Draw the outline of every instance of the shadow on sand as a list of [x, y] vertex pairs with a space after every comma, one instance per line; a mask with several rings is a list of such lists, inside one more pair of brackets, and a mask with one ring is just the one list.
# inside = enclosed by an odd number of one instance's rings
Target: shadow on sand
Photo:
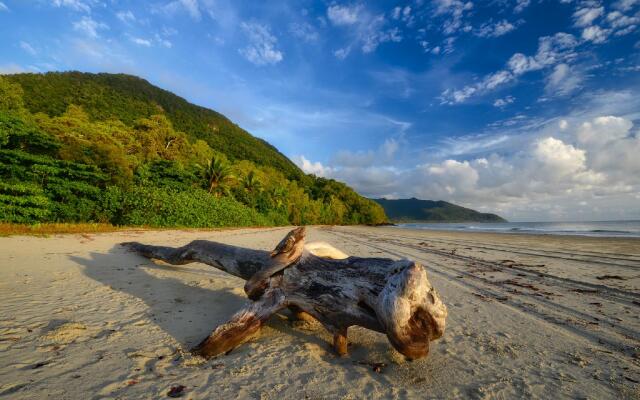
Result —
[[[140, 314], [123, 316], [128, 319], [146, 317], [174, 338], [185, 349], [189, 349], [197, 344], [217, 326], [225, 322], [250, 301], [245, 297], [234, 293], [233, 287], [242, 287], [243, 281], [216, 269], [205, 270], [187, 265], [183, 266], [172, 266], [157, 264], [116, 244], [108, 253], [91, 253], [89, 257], [69, 256], [70, 260], [83, 267], [83, 271], [86, 276], [111, 288], [141, 299], [148, 308]], [[329, 343], [321, 338], [322, 331], [303, 332], [293, 328], [287, 319], [274, 316], [269, 322], [269, 326], [295, 340], [314, 343], [326, 349], [328, 358], [335, 358], [331, 352]], [[230, 288], [221, 289], [206, 288], [215, 280], [220, 279], [230, 280]], [[175, 275], [180, 274], [185, 280], [162, 275], [152, 270], [169, 271]], [[289, 315], [288, 311], [283, 311], [283, 315]]]

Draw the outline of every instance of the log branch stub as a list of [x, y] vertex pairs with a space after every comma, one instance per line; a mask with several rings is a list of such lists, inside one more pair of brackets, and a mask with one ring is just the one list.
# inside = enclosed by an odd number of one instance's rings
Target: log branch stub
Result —
[[346, 328], [334, 333], [333, 338], [333, 346], [336, 352], [339, 356], [343, 356], [347, 355], [347, 347], [348, 343], [347, 338], [347, 330]]
[[198, 240], [178, 248], [130, 243], [122, 244], [148, 258], [157, 259], [177, 265], [193, 262], [202, 262], [246, 280], [245, 291], [253, 302], [233, 316], [230, 321], [220, 326], [192, 351], [207, 358], [229, 351], [255, 335], [272, 314], [289, 307], [294, 314], [302, 319], [315, 319], [333, 334], [333, 347], [338, 355], [347, 355], [347, 330], [349, 326], [357, 325], [385, 334], [395, 349], [411, 360], [428, 356], [430, 343], [443, 335], [448, 311], [428, 279], [425, 267], [413, 261], [378, 258], [345, 257], [344, 253], [323, 242], [304, 246], [306, 230], [302, 227], [293, 230], [280, 242], [272, 252], [248, 249], [214, 242]]
[[285, 307], [284, 302], [284, 295], [280, 289], [268, 289], [264, 294], [261, 299], [251, 304], [234, 315], [229, 321], [215, 329], [210, 335], [194, 348], [192, 349], [192, 353], [203, 357], [207, 359], [222, 353], [226, 353], [255, 336], [266, 321], [276, 312]]
[[245, 292], [250, 300], [256, 300], [260, 298], [268, 284], [269, 278], [274, 275], [297, 262], [303, 252], [304, 242], [306, 231], [305, 227], [298, 227], [287, 234], [271, 253], [271, 263], [265, 266], [248, 279], [244, 287]]

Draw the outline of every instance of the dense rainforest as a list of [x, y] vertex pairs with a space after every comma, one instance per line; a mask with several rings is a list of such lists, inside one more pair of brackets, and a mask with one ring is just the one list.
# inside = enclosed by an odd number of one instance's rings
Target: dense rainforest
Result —
[[219, 113], [192, 104], [137, 77], [119, 74], [70, 73], [22, 74], [0, 76], [0, 221], [31, 224], [41, 222], [100, 222], [118, 225], [141, 225], [161, 227], [181, 227], [257, 226], [319, 224], [378, 224], [386, 221], [386, 214], [378, 204], [359, 195], [343, 183], [306, 174], [268, 143], [249, 134]]
[[423, 200], [414, 198], [408, 199], [373, 199], [378, 203], [383, 206], [386, 214], [391, 221], [398, 222], [508, 222], [497, 214], [487, 213], [483, 213], [444, 201]]

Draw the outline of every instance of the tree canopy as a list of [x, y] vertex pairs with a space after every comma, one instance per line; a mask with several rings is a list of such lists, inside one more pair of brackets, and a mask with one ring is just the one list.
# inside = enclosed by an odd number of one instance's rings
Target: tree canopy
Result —
[[248, 134], [219, 114], [193, 105], [138, 78], [122, 75], [65, 73], [29, 74], [0, 77], [0, 220], [19, 223], [54, 222], [109, 222], [115, 224], [165, 226], [257, 226], [295, 224], [376, 224], [387, 221], [383, 209], [376, 203], [359, 195], [343, 183], [304, 174], [274, 148]]

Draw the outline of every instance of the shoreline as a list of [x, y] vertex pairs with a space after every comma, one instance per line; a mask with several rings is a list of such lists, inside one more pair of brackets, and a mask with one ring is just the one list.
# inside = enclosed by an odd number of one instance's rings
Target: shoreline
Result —
[[[556, 398], [561, 397], [640, 398], [640, 247], [637, 239], [523, 235], [397, 229], [392, 227], [326, 226], [308, 228], [308, 241], [323, 240], [352, 256], [410, 258], [425, 265], [432, 283], [450, 311], [444, 336], [433, 343], [429, 357], [408, 363], [393, 350], [385, 336], [356, 326], [349, 329], [349, 356], [334, 356], [329, 333], [317, 325], [290, 321], [288, 312], [272, 317], [260, 335], [227, 354], [205, 362], [187, 352], [216, 326], [224, 322], [247, 302], [242, 280], [199, 263], [176, 266], [153, 262], [126, 251], [117, 244], [130, 240], [177, 247], [198, 238], [253, 248], [272, 249], [291, 228], [287, 227], [206, 231], [180, 230], [144, 230], [57, 235], [48, 237], [12, 236], [0, 239], [0, 398], [24, 399], [54, 397], [74, 399], [95, 398], [164, 398], [172, 386], [185, 385], [185, 398], [235, 397], [276, 399], [319, 398], [439, 398]], [[384, 364], [377, 373], [371, 364]]]
[[[478, 233], [520, 235], [566, 236], [579, 237], [612, 238], [619, 238], [640, 239], [640, 232], [604, 229], [578, 230], [555, 230], [535, 228], [529, 228], [520, 226], [506, 227], [491, 227], [495, 223], [482, 223], [478, 222], [466, 223], [400, 223], [391, 225], [397, 229], [406, 230], [431, 231], [445, 232]], [[624, 222], [629, 223], [638, 223], [640, 227], [640, 221], [623, 221], [581, 222], [575, 224], [617, 223]], [[549, 223], [544, 222], [536, 224], [566, 224], [553, 222]], [[463, 225], [459, 227], [452, 226], [448, 229], [446, 225], [457, 225], [455, 224]], [[425, 225], [429, 227], [422, 228], [413, 225]], [[463, 226], [473, 224], [474, 228], [470, 228]], [[520, 223], [509, 223], [512, 224], [522, 224]], [[482, 227], [486, 225], [489, 227]]]

